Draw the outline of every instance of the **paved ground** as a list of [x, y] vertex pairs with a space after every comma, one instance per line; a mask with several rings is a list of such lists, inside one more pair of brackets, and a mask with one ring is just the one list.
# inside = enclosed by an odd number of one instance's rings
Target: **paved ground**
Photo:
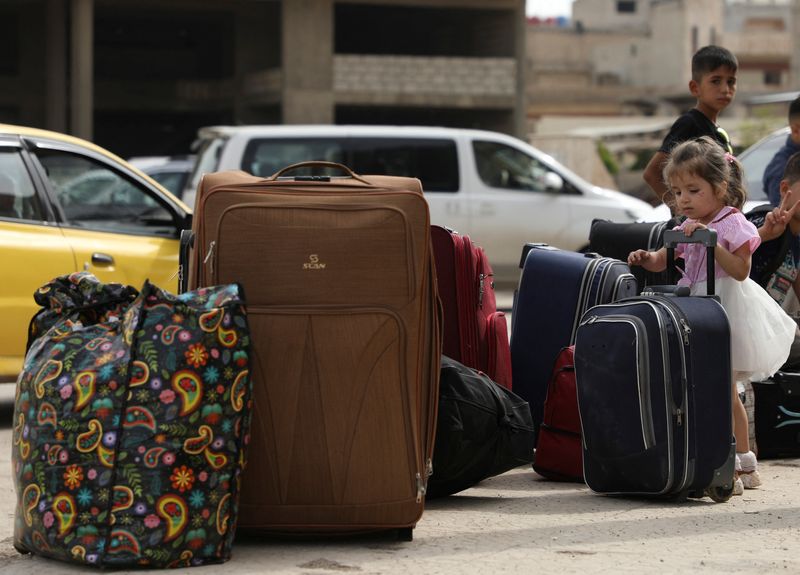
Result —
[[[706, 498], [682, 503], [605, 497], [592, 494], [585, 485], [552, 483], [541, 479], [529, 468], [518, 468], [454, 496], [429, 502], [411, 542], [399, 542], [390, 534], [298, 542], [275, 539], [237, 539], [232, 560], [223, 565], [193, 568], [191, 573], [238, 574], [261, 573], [317, 575], [352, 573], [358, 575], [382, 574], [459, 575], [507, 573], [520, 574], [651, 573], [800, 573], [800, 459], [762, 462], [763, 487], [719, 505]], [[0, 575], [25, 574], [98, 573], [36, 557], [18, 555], [11, 544], [15, 503], [10, 465], [13, 386], [0, 385]], [[510, 294], [500, 294], [499, 307], [510, 307]]]
[[[556, 573], [685, 573], [691, 571], [706, 573], [800, 573], [800, 460], [761, 462], [765, 486], [720, 505], [705, 499], [680, 503], [594, 496], [584, 485], [551, 483], [541, 479], [529, 468], [520, 468], [484, 482], [460, 494], [430, 502], [410, 542], [398, 542], [390, 533], [364, 537], [296, 542], [273, 539], [238, 539], [232, 560], [226, 564], [192, 569], [195, 573], [364, 574], [417, 574]], [[10, 468], [11, 408], [6, 401], [0, 408], [0, 574], [50, 574], [96, 572], [16, 553], [11, 544], [15, 501]]]

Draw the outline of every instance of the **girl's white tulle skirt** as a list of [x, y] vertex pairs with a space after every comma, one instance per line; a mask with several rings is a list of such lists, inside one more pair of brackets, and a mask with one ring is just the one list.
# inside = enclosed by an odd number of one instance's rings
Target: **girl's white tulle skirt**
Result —
[[[731, 358], [733, 372], [739, 372], [737, 379], [762, 380], [772, 375], [784, 364], [788, 357], [791, 345], [794, 340], [797, 325], [762, 287], [749, 278], [744, 281], [739, 281], [729, 277], [715, 279], [715, 290], [728, 315], [731, 332]], [[706, 295], [706, 281], [696, 283], [691, 288], [692, 295]]]

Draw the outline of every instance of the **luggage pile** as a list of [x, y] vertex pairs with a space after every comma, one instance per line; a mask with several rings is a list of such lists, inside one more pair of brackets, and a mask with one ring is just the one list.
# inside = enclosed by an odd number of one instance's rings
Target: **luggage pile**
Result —
[[[505, 313], [497, 308], [491, 266], [481, 248], [459, 233], [430, 224], [427, 205], [417, 178], [358, 175], [338, 163], [308, 162], [289, 167], [264, 180], [239, 171], [206, 174], [199, 185], [193, 227], [181, 237], [181, 294], [176, 296], [148, 284], [141, 288], [101, 284], [87, 273], [58, 278], [35, 294], [42, 309], [31, 323], [28, 355], [17, 388], [13, 453], [19, 500], [14, 541], [20, 551], [104, 567], [197, 565], [228, 560], [235, 531], [253, 534], [325, 534], [396, 530], [401, 539], [411, 540], [428, 498], [450, 495], [520, 465], [531, 465], [544, 478], [587, 482], [596, 493], [726, 497], [732, 474], [729, 392], [729, 350], [708, 347], [728, 330], [726, 315], [716, 299], [645, 292], [626, 264], [605, 254], [565, 252], [539, 243], [523, 246], [510, 341]], [[295, 175], [297, 170], [341, 170], [345, 176]], [[650, 226], [647, 246], [670, 235]], [[591, 233], [597, 243], [602, 225], [598, 221]]]

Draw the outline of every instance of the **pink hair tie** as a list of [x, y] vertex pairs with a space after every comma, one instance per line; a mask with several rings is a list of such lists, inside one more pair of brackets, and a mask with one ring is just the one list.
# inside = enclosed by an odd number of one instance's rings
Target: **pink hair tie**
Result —
[[736, 159], [735, 156], [728, 152], [725, 152], [724, 156], [726, 161], [730, 164], [734, 163], [735, 159]]

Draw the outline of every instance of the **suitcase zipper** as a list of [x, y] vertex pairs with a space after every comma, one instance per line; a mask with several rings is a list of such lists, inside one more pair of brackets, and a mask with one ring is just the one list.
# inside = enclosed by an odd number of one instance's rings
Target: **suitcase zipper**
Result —
[[688, 406], [688, 389], [689, 381], [688, 374], [687, 353], [690, 343], [689, 336], [692, 331], [682, 310], [669, 301], [670, 296], [654, 296], [651, 301], [656, 301], [667, 311], [680, 335], [683, 344], [680, 348], [681, 370], [681, 405], [675, 405], [672, 392], [668, 396], [677, 427], [682, 429], [684, 439], [683, 474], [678, 490], [683, 489], [689, 480], [689, 439], [690, 431], [688, 427], [689, 422], [687, 417], [684, 427], [684, 407]]
[[580, 323], [583, 313], [590, 307], [588, 304], [589, 293], [591, 289], [592, 282], [591, 281], [601, 260], [600, 258], [596, 258], [589, 261], [584, 270], [579, 291], [579, 295], [575, 311], [573, 317], [574, 317], [568, 345], [574, 345], [577, 333], [577, 329]]
[[426, 482], [422, 479], [421, 475], [418, 471], [416, 474], [416, 503], [422, 503], [424, 498], [426, 494]]
[[216, 245], [216, 241], [212, 240], [209, 245], [207, 253], [202, 263], [209, 266], [209, 277], [211, 277], [213, 282], [215, 282], [214, 273], [214, 261], [213, 257], [214, 249]]

